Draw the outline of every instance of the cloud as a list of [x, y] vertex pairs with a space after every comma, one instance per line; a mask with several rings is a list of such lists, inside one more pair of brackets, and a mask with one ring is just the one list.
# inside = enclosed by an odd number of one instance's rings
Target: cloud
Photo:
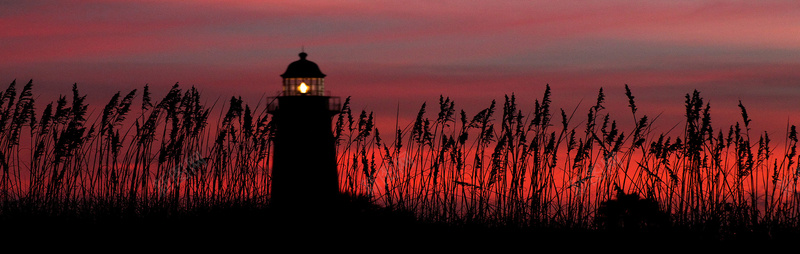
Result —
[[544, 85], [550, 83], [561, 107], [572, 108], [582, 99], [592, 100], [600, 86], [613, 90], [628, 82], [652, 108], [676, 108], [669, 111], [679, 121], [681, 97], [697, 87], [717, 103], [727, 105], [740, 98], [775, 114], [789, 107], [786, 101], [800, 92], [795, 89], [800, 56], [800, 37], [795, 36], [800, 27], [799, 4], [790, 1], [728, 2], [694, 1], [645, 2], [621, 1], [584, 2], [577, 4], [549, 1], [211, 1], [66, 1], [36, 0], [32, 1], [4, 1], [0, 6], [0, 77], [39, 80], [45, 88], [52, 89], [78, 82], [90, 91], [107, 94], [123, 88], [135, 88], [145, 84], [168, 86], [177, 83], [200, 86], [211, 94], [251, 93], [254, 98], [279, 88], [279, 75], [304, 45], [310, 59], [317, 62], [328, 76], [327, 87], [338, 94], [355, 96], [364, 108], [372, 107], [393, 115], [399, 101], [413, 105], [445, 95], [473, 110], [512, 92], [529, 104], [541, 95]]

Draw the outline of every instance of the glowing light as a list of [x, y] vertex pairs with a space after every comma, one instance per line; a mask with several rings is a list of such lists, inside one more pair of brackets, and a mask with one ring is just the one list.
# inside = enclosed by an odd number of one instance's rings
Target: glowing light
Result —
[[307, 93], [309, 89], [309, 87], [303, 82], [299, 85], [298, 90], [299, 92], [303, 94]]

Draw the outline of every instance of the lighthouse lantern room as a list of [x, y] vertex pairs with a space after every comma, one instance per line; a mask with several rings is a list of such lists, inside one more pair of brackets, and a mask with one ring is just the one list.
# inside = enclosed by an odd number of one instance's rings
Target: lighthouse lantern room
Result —
[[305, 52], [299, 53], [300, 59], [290, 64], [285, 73], [280, 76], [283, 78], [283, 96], [324, 96], [324, 79], [326, 75], [322, 73], [316, 63], [313, 62], [306, 59], [307, 55]]

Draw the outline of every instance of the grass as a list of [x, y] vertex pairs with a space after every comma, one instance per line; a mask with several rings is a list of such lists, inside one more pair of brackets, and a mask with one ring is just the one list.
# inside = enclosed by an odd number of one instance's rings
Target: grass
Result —
[[[501, 108], [496, 101], [473, 115], [458, 110], [450, 98], [440, 97], [435, 118], [429, 118], [427, 104], [423, 104], [414, 122], [391, 131], [390, 139], [383, 139], [371, 112], [352, 113], [347, 99], [332, 128], [336, 138], [341, 192], [361, 197], [359, 203], [379, 205], [380, 209], [343, 209], [344, 214], [381, 211], [412, 214], [418, 222], [460, 228], [466, 227], [565, 230], [569, 232], [673, 230], [706, 233], [716, 239], [729, 239], [753, 232], [764, 235], [797, 233], [800, 198], [797, 193], [798, 162], [796, 127], [790, 125], [780, 149], [775, 147], [766, 133], [752, 132], [746, 109], [740, 102], [742, 120], [734, 126], [712, 127], [710, 107], [696, 90], [685, 98], [686, 119], [680, 132], [655, 133], [651, 127], [657, 118], [639, 114], [632, 91], [625, 85], [630, 112], [613, 112], [631, 115], [632, 129], [622, 131], [604, 107], [605, 96], [602, 90], [582, 121], [577, 112], [551, 108], [549, 85], [530, 113], [518, 108], [514, 95], [505, 97]], [[223, 208], [238, 207], [262, 215], [269, 210], [271, 156], [274, 126], [264, 104], [251, 107], [235, 96], [224, 106], [202, 104], [195, 88], [182, 91], [176, 83], [159, 102], [152, 99], [147, 85], [140, 97], [136, 91], [115, 94], [99, 115], [91, 117], [76, 84], [70, 101], [64, 95], [37, 112], [32, 82], [28, 82], [18, 95], [15, 80], [0, 96], [0, 216], [7, 222], [24, 216], [74, 218], [80, 221], [101, 218], [176, 218]]]

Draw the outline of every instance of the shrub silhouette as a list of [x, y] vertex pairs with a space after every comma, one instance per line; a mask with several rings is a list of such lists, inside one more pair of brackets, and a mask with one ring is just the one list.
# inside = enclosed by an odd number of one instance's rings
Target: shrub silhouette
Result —
[[661, 228], [669, 226], [669, 216], [659, 208], [658, 202], [651, 198], [645, 199], [641, 199], [637, 193], [627, 194], [618, 190], [616, 199], [606, 201], [601, 203], [595, 221], [596, 225], [601, 229], [614, 230], [644, 230]]

